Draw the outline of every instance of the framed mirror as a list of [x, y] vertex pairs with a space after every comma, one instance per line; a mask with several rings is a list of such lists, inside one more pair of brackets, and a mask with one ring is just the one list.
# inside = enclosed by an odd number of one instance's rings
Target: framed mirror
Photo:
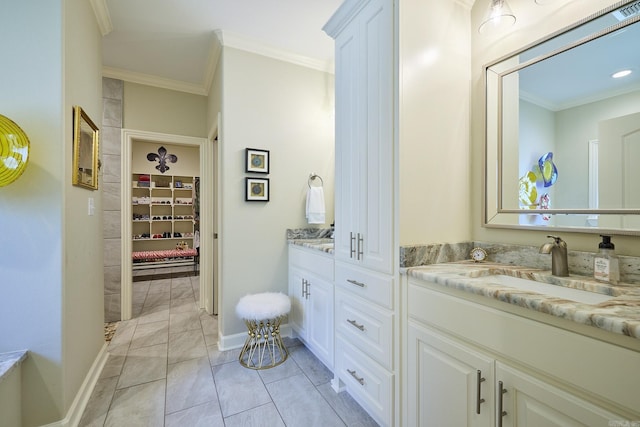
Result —
[[74, 106], [73, 151], [73, 161], [72, 184], [78, 186], [94, 190], [98, 190], [98, 165], [99, 143], [99, 132], [98, 128], [83, 109], [79, 106]]
[[517, 228], [620, 234], [640, 234], [640, 155], [640, 50], [633, 48], [640, 39], [640, 1], [620, 2], [570, 27], [485, 66], [486, 114], [484, 225], [488, 227]]

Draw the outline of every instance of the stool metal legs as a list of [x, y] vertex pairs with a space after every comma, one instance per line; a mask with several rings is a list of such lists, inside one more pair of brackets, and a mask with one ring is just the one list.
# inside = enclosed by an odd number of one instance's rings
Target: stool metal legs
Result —
[[281, 364], [288, 358], [288, 352], [282, 341], [280, 334], [280, 325], [284, 315], [274, 319], [256, 320], [244, 319], [248, 330], [248, 336], [243, 348], [239, 356], [239, 360], [240, 364], [248, 368], [257, 370], [271, 368]]

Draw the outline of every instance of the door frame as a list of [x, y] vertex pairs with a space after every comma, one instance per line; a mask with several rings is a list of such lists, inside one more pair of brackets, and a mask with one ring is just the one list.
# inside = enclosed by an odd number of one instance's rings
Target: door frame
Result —
[[200, 292], [199, 307], [206, 310], [211, 315], [213, 311], [213, 294], [212, 290], [213, 274], [213, 263], [209, 261], [213, 259], [213, 240], [206, 236], [213, 236], [214, 225], [213, 198], [212, 192], [214, 172], [213, 165], [213, 146], [207, 138], [202, 138], [126, 129], [122, 129], [121, 134], [122, 149], [121, 164], [121, 320], [129, 320], [132, 316], [133, 282], [132, 277], [132, 260], [131, 256], [132, 248], [132, 225], [131, 221], [132, 213], [131, 201], [132, 187], [131, 183], [132, 165], [132, 148], [135, 141], [153, 142], [198, 147], [199, 151], [200, 174], [200, 204], [201, 208], [200, 217], [200, 263], [199, 286]]

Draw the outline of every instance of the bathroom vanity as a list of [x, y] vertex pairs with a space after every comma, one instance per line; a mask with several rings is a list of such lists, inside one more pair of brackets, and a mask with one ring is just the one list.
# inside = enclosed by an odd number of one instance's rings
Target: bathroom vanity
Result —
[[288, 283], [291, 300], [291, 311], [289, 315], [289, 324], [294, 332], [321, 361], [330, 369], [334, 369], [334, 262], [332, 252], [333, 244], [316, 240], [308, 241], [299, 241], [295, 244], [290, 244], [288, 251], [289, 262]]
[[640, 327], [640, 288], [632, 286], [610, 287], [586, 280], [567, 279], [569, 289], [590, 293], [605, 292], [601, 302], [574, 302], [570, 293], [563, 298], [516, 287], [516, 282], [499, 283], [494, 279], [496, 270], [508, 277], [536, 277], [553, 283], [556, 279], [546, 272], [496, 264], [452, 263], [410, 268], [403, 277], [403, 287], [406, 291], [406, 314], [403, 318], [403, 334], [406, 338], [406, 365], [402, 375], [405, 381], [405, 425], [515, 426], [520, 425], [609, 425], [614, 421], [629, 422], [640, 419], [640, 396], [635, 390], [640, 380]]

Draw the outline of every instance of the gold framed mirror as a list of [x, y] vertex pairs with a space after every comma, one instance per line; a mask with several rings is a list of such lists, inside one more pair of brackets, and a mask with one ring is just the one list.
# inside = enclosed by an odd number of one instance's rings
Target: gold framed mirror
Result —
[[99, 129], [80, 106], [74, 106], [74, 113], [73, 142], [73, 161], [72, 184], [78, 186], [93, 190], [98, 190], [98, 164], [99, 142]]

